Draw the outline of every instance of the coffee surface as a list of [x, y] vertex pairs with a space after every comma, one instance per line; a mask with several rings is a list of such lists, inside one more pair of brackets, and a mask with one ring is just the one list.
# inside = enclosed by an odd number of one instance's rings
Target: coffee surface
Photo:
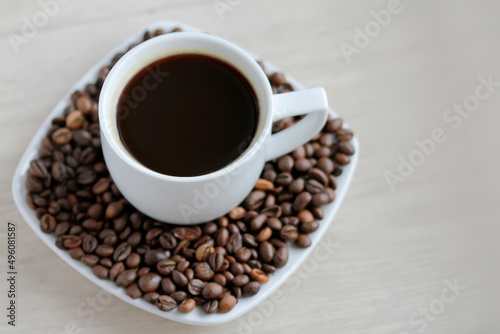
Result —
[[120, 138], [125, 147], [135, 159], [148, 168], [160, 173], [173, 176], [195, 176], [207, 174], [219, 170], [238, 158], [248, 147], [256, 131], [258, 120], [258, 105], [254, 91], [244, 76], [230, 65], [222, 61], [208, 56], [195, 54], [182, 54], [161, 59], [149, 65], [134, 76], [124, 89], [118, 102], [117, 123]]

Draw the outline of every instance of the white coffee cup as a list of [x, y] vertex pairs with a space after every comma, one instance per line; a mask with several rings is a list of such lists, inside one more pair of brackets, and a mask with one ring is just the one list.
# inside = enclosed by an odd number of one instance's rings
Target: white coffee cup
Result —
[[[143, 213], [159, 221], [182, 224], [191, 224], [210, 221], [225, 214], [244, 200], [252, 190], [266, 162], [292, 151], [297, 147], [305, 143], [322, 129], [327, 119], [327, 98], [323, 88], [316, 88], [274, 95], [267, 77], [255, 60], [242, 49], [227, 41], [207, 34], [192, 32], [179, 32], [155, 37], [137, 46], [123, 56], [112, 69], [104, 82], [99, 101], [99, 115], [103, 153], [109, 171], [116, 185], [128, 201]], [[244, 75], [256, 93], [259, 106], [259, 120], [256, 132], [248, 148], [235, 160], [220, 170], [200, 176], [184, 177], [164, 175], [147, 168], [135, 159], [122, 144], [117, 128], [116, 116], [118, 99], [126, 85], [139, 71], [155, 61], [173, 55], [186, 53], [207, 55], [221, 60], [231, 65]], [[275, 134], [271, 134], [272, 123], [282, 118], [303, 114], [309, 114], [292, 126]]]

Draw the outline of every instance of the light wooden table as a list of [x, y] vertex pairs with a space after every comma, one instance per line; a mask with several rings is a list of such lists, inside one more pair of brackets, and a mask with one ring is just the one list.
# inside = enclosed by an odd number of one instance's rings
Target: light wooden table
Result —
[[[499, 87], [479, 102], [477, 109], [464, 117], [446, 111], [455, 104], [476, 102], [473, 96], [480, 85], [479, 76], [500, 81], [499, 1], [419, 1], [402, 0], [384, 28], [375, 22], [371, 12], [388, 8], [389, 1], [310, 1], [220, 0], [231, 7], [219, 17], [212, 1], [115, 0], [69, 0], [16, 54], [8, 40], [9, 32], [20, 34], [24, 17], [30, 20], [41, 8], [38, 1], [0, 0], [0, 171], [0, 269], [0, 333], [64, 333], [67, 323], [75, 323], [81, 333], [418, 333], [498, 333], [500, 329], [499, 249], [500, 139]], [[310, 258], [300, 274], [293, 276], [300, 285], [286, 284], [281, 290], [283, 302], [266, 311], [258, 309], [235, 321], [215, 328], [191, 327], [168, 321], [139, 310], [117, 299], [91, 313], [87, 298], [96, 298], [99, 289], [69, 267], [46, 247], [23, 222], [10, 196], [10, 182], [16, 165], [35, 130], [67, 89], [92, 65], [118, 43], [147, 24], [160, 19], [179, 20], [231, 40], [280, 66], [308, 86], [325, 86], [332, 106], [355, 130], [361, 142], [361, 160], [351, 188], [327, 236], [336, 248], [328, 257]], [[6, 302], [6, 223], [9, 219], [18, 222], [19, 246], [18, 327], [6, 327]], [[397, 173], [400, 156], [419, 164], [392, 192], [384, 173]], [[429, 155], [420, 155], [416, 141], [428, 141], [440, 128], [445, 136]], [[358, 46], [348, 62], [341, 49], [353, 51], [356, 28], [370, 29], [371, 38]], [[446, 288], [455, 279], [460, 286], [455, 294]]]

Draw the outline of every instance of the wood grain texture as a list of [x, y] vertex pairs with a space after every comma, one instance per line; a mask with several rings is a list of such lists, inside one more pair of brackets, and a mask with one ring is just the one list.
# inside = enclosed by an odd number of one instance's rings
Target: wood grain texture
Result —
[[[443, 118], [447, 109], [471, 95], [479, 84], [478, 75], [500, 81], [499, 3], [492, 1], [419, 1], [401, 0], [402, 10], [348, 63], [339, 46], [343, 42], [353, 45], [357, 26], [361, 29], [374, 20], [371, 12], [386, 9], [389, 1], [291, 0], [221, 1], [235, 4], [220, 20], [212, 1], [150, 0], [70, 1], [16, 54], [8, 41], [9, 32], [20, 33], [24, 17], [29, 18], [41, 8], [37, 1], [0, 0], [0, 151], [0, 210], [2, 221], [0, 232], [0, 309], [7, 307], [6, 288], [3, 274], [6, 270], [6, 221], [18, 221], [19, 274], [18, 325], [15, 329], [8, 327], [2, 310], [0, 332], [39, 333], [63, 333], [74, 322], [81, 333], [322, 333], [416, 333], [421, 329], [426, 333], [498, 333], [500, 329], [497, 319], [500, 300], [498, 256], [500, 175], [498, 150], [500, 114], [497, 109], [500, 101], [500, 92], [495, 91], [454, 130]], [[335, 250], [327, 256], [312, 256], [297, 275], [278, 291], [279, 303], [268, 303], [233, 322], [213, 328], [191, 327], [161, 319], [115, 299], [92, 314], [86, 304], [98, 295], [99, 289], [69, 267], [46, 247], [23, 222], [10, 196], [10, 182], [18, 161], [36, 129], [63, 94], [93, 64], [121, 41], [147, 24], [162, 19], [182, 21], [232, 41], [276, 64], [308, 86], [324, 86], [331, 105], [350, 125], [360, 138], [361, 158], [352, 186], [327, 236]], [[442, 128], [447, 138], [392, 192], [383, 174], [387, 171], [397, 172], [400, 156], [406, 159], [419, 147], [415, 142], [430, 138], [435, 128]], [[418, 308], [438, 307], [446, 280], [455, 280], [466, 287], [456, 299], [425, 321]]]

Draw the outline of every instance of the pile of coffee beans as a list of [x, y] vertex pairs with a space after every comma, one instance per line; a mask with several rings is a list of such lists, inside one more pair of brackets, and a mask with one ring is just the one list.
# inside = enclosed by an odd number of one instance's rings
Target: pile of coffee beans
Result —
[[[240, 205], [215, 221], [188, 227], [154, 221], [131, 206], [120, 193], [109, 174], [102, 156], [97, 106], [100, 90], [107, 74], [124, 53], [115, 56], [111, 64], [102, 68], [95, 83], [88, 84], [83, 91], [74, 91], [70, 104], [62, 116], [53, 119], [51, 128], [41, 143], [37, 158], [31, 162], [26, 182], [28, 204], [37, 213], [42, 231], [54, 235], [58, 247], [67, 251], [71, 257], [90, 267], [98, 278], [112, 280], [132, 298], [141, 298], [156, 305], [160, 310], [169, 311], [177, 307], [181, 313], [189, 313], [199, 304], [206, 313], [229, 312], [241, 297], [254, 296], [269, 279], [269, 275], [287, 264], [289, 252], [288, 247], [308, 248], [312, 243], [308, 234], [316, 231], [324, 214], [322, 206], [335, 200], [336, 179], [355, 152], [350, 142], [353, 132], [343, 128], [342, 119], [329, 119], [323, 130], [309, 142], [287, 155], [267, 163], [254, 189]], [[269, 79], [276, 94], [294, 90], [282, 73], [271, 73]], [[290, 126], [299, 119], [290, 117], [273, 124], [273, 132], [277, 132]], [[145, 33], [144, 40], [166, 33], [158, 30]]]

